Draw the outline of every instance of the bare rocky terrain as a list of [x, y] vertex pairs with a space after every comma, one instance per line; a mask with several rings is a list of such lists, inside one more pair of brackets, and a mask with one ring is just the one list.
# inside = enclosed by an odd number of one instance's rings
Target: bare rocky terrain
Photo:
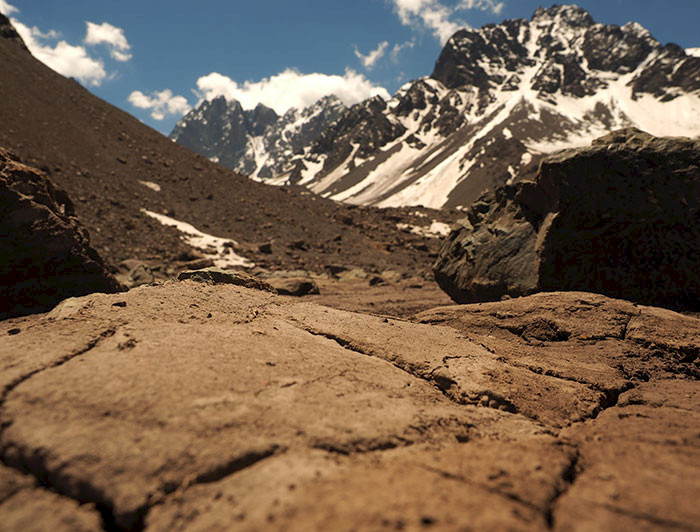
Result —
[[419, 314], [415, 322], [351, 313], [239, 286], [196, 283], [189, 280], [133, 289], [123, 294], [98, 294], [66, 300], [49, 314], [0, 321], [0, 458], [0, 521], [7, 530], [533, 530], [697, 530], [700, 465], [699, 320], [672, 312], [585, 293], [548, 293], [496, 303], [443, 307]]
[[125, 261], [143, 262], [156, 278], [165, 279], [207, 257], [184, 241], [182, 233], [146, 214], [144, 210], [195, 226], [201, 232], [235, 242], [235, 252], [261, 268], [272, 270], [304, 270], [322, 274], [330, 264], [364, 269], [375, 274], [390, 268], [406, 274], [429, 274], [440, 241], [397, 228], [397, 224], [429, 228], [434, 221], [451, 224], [458, 216], [458, 211], [403, 208], [385, 210], [345, 205], [313, 195], [301, 187], [269, 187], [219, 166], [166, 138], [126, 113], [97, 98], [74, 81], [60, 76], [34, 58], [10, 31], [10, 24], [0, 25], [8, 30], [0, 34], [0, 146], [13, 151], [23, 163], [39, 169], [71, 198], [77, 216], [90, 234], [92, 245], [117, 274], [135, 264], [119, 267]]
[[[71, 282], [86, 264], [102, 277], [108, 288], [89, 287], [89, 292], [121, 289], [104, 266], [133, 288], [115, 294], [53, 292], [60, 282], [36, 293], [55, 298], [22, 312], [51, 311], [0, 320], [0, 531], [114, 532], [243, 530], [300, 531], [479, 531], [700, 530], [700, 321], [696, 316], [579, 291], [541, 293], [502, 301], [454, 306], [432, 280], [431, 264], [438, 255], [439, 235], [459, 212], [345, 206], [294, 188], [269, 188], [220, 167], [176, 145], [33, 60], [6, 19], [0, 16], [0, 143], [19, 155], [0, 150], [1, 289], [8, 292], [45, 281], [58, 265]], [[186, 222], [219, 239], [202, 249], [140, 209]], [[245, 272], [207, 267], [237, 253], [251, 262]], [[692, 255], [669, 265], [692, 274]], [[496, 236], [510, 227], [493, 217]], [[685, 205], [695, 217], [697, 197]]]

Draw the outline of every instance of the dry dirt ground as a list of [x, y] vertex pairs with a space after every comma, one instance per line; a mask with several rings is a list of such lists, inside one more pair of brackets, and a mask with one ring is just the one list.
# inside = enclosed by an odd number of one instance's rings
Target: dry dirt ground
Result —
[[548, 293], [496, 303], [442, 307], [420, 313], [413, 321], [344, 311], [301, 300], [235, 286], [172, 281], [115, 295], [96, 294], [63, 302], [52, 313], [0, 321], [0, 527], [4, 530], [145, 530], [149, 531], [198, 530], [699, 530], [700, 516], [700, 398], [699, 380], [700, 320], [678, 314], [586, 293]]
[[420, 312], [439, 306], [454, 304], [451, 300], [438, 286], [435, 282], [416, 277], [411, 277], [372, 286], [365, 279], [351, 280], [319, 279], [315, 280], [319, 287], [320, 294], [305, 296], [304, 301], [309, 301], [342, 310], [385, 316], [409, 318]]

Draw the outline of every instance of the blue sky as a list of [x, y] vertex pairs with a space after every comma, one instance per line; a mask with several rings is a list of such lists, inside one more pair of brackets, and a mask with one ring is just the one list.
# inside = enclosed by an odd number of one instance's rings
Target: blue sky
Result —
[[[260, 101], [280, 112], [292, 106], [308, 105], [326, 93], [336, 93], [349, 104], [374, 94], [391, 94], [405, 82], [430, 73], [446, 38], [459, 27], [475, 27], [509, 18], [530, 17], [538, 5], [551, 5], [540, 0], [341, 0], [246, 0], [222, 1], [202, 0], [121, 0], [117, 2], [81, 0], [0, 0], [0, 11], [11, 17], [36, 56], [63, 74], [76, 77], [93, 93], [130, 113], [167, 135], [180, 117], [203, 97], [223, 94], [240, 100], [249, 109]], [[700, 0], [581, 0], [576, 4], [590, 11], [596, 22], [621, 25], [632, 20], [642, 23], [661, 43], [674, 42], [685, 48], [700, 47]]]

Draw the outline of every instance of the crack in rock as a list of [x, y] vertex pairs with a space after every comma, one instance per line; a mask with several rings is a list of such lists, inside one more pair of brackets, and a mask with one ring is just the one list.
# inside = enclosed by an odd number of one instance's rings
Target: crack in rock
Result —
[[490, 493], [500, 496], [534, 510], [539, 513], [543, 510], [540, 508], [530, 502], [525, 500], [513, 493], [508, 493], [486, 484], [475, 481], [458, 474], [447, 471], [425, 464], [415, 464], [420, 468], [438, 475], [444, 478], [462, 483], [472, 487], [476, 487], [484, 490]]
[[580, 423], [591, 419], [595, 419], [599, 414], [608, 409], [617, 406], [618, 401], [621, 394], [635, 387], [634, 383], [628, 381], [618, 388], [606, 388], [584, 380], [565, 376], [551, 370], [545, 370], [541, 368], [517, 363], [509, 361], [509, 364], [529, 371], [535, 374], [584, 385], [592, 391], [602, 394], [600, 398], [598, 407], [596, 407], [590, 416], [584, 416], [579, 420], [574, 423]]
[[640, 311], [635, 315], [627, 315], [627, 317], [623, 324], [621, 333], [620, 334], [619, 339], [624, 340], [628, 339], [627, 338], [629, 326], [632, 320], [636, 317], [641, 315], [641, 311]]
[[311, 448], [325, 451], [330, 453], [348, 456], [354, 454], [361, 454], [394, 449], [400, 447], [412, 445], [415, 442], [396, 436], [397, 441], [390, 440], [378, 442], [352, 442], [342, 445], [329, 442], [317, 442], [312, 444]]
[[612, 512], [625, 516], [644, 521], [651, 524], [655, 527], [667, 529], [674, 529], [692, 531], [697, 531], [697, 527], [676, 521], [662, 518], [642, 512], [628, 510], [606, 503], [600, 503], [600, 506]]
[[116, 515], [113, 507], [103, 490], [86, 481], [74, 478], [63, 473], [60, 468], [53, 472], [46, 464], [47, 459], [46, 450], [41, 449], [25, 451], [12, 445], [6, 445], [1, 450], [0, 458], [3, 464], [8, 467], [33, 476], [39, 486], [52, 492], [82, 504], [92, 503], [100, 514], [102, 518], [104, 530], [108, 532], [119, 532], [123, 531], [138, 532], [142, 531], [144, 527], [144, 522], [149, 506], [146, 504], [126, 514]]
[[591, 388], [602, 393], [603, 394], [599, 402], [599, 406], [593, 411], [591, 416], [584, 418], [578, 422], [583, 422], [591, 419], [595, 419], [603, 412], [609, 409], [617, 406], [621, 394], [635, 387], [635, 385], [631, 382], [627, 382], [618, 388], [609, 388], [597, 389], [593, 387]]
[[420, 436], [427, 434], [436, 427], [453, 433], [455, 440], [459, 443], [465, 443], [471, 440], [469, 431], [475, 427], [469, 423], [453, 419], [439, 419], [433, 422], [419, 425], [409, 425], [402, 435], [393, 435], [386, 439], [380, 440], [357, 440], [344, 443], [339, 443], [319, 440], [311, 444], [311, 448], [347, 456], [355, 454], [362, 454], [385, 451], [410, 446], [417, 443], [416, 439], [411, 439], [409, 432], [413, 432]]
[[183, 491], [192, 486], [216, 482], [250, 467], [263, 460], [272, 456], [281, 454], [286, 452], [286, 448], [274, 444], [264, 449], [251, 451], [241, 456], [238, 456], [203, 473], [197, 475], [185, 480], [175, 489], [166, 492], [167, 495], [176, 491]]
[[116, 334], [116, 327], [110, 327], [88, 342], [86, 346], [55, 361], [19, 377], [7, 385], [4, 389], [0, 399], [0, 409], [2, 408], [9, 394], [21, 384], [39, 373], [61, 366], [71, 360], [87, 353], [99, 345], [101, 341]]
[[27, 454], [12, 446], [7, 446], [2, 449], [2, 463], [8, 467], [33, 476], [38, 486], [82, 504], [94, 504], [102, 519], [104, 530], [108, 532], [140, 532], [144, 530], [146, 517], [153, 507], [164, 502], [167, 496], [176, 493], [182, 493], [193, 486], [216, 482], [250, 467], [267, 458], [285, 452], [285, 448], [274, 444], [265, 448], [251, 451], [228, 461], [200, 474], [190, 476], [179, 483], [162, 485], [159, 492], [145, 503], [134, 510], [119, 514], [115, 512], [113, 503], [104, 491], [91, 483], [63, 474], [60, 469], [53, 471], [46, 464], [46, 456], [41, 453], [31, 451]]
[[344, 339], [338, 336], [331, 333], [328, 333], [309, 328], [304, 328], [303, 330], [315, 336], [319, 336], [330, 340], [335, 342], [341, 347], [360, 354], [367, 356], [379, 358], [372, 354], [366, 352], [361, 349], [352, 341]]
[[566, 468], [562, 472], [559, 482], [555, 486], [555, 492], [552, 497], [548, 502], [544, 514], [545, 520], [549, 529], [552, 530], [555, 528], [555, 517], [554, 512], [557, 501], [569, 491], [578, 477], [584, 471], [580, 464], [580, 454], [577, 447], [575, 452]]
[[451, 402], [464, 406], [476, 406], [487, 407], [516, 414], [520, 412], [515, 404], [499, 394], [489, 390], [483, 390], [474, 394], [458, 393], [452, 389], [458, 386], [458, 382], [446, 375], [439, 372], [445, 366], [438, 366], [427, 372], [418, 370], [409, 364], [396, 362], [399, 357], [393, 357], [391, 361], [375, 354], [364, 351], [354, 342], [332, 334], [305, 327], [305, 331], [315, 336], [319, 336], [333, 341], [343, 348], [367, 356], [386, 361], [398, 369], [415, 378], [425, 381], [440, 391]]
[[[160, 494], [133, 511], [119, 515], [115, 513], [114, 508], [107, 495], [99, 488], [89, 483], [63, 474], [60, 469], [53, 472], [47, 465], [46, 450], [24, 450], [7, 444], [0, 447], [0, 464], [33, 477], [38, 489], [45, 489], [81, 504], [94, 504], [96, 510], [101, 516], [103, 529], [107, 532], [119, 532], [123, 531], [140, 532], [145, 528], [145, 518], [152, 507], [162, 501], [164, 497], [178, 490], [184, 490], [194, 485], [214, 482], [238, 472], [284, 450], [276, 445], [260, 450], [252, 451], [202, 473], [194, 476], [177, 485], [162, 486]], [[88, 353], [94, 349], [104, 340], [115, 335], [118, 327], [111, 327], [104, 330], [97, 336], [93, 338], [83, 347], [53, 362], [19, 377], [6, 386], [0, 398], [0, 411], [7, 399], [16, 388], [39, 373], [62, 366], [72, 360]], [[0, 442], [5, 430], [12, 424], [11, 420], [0, 425]]]

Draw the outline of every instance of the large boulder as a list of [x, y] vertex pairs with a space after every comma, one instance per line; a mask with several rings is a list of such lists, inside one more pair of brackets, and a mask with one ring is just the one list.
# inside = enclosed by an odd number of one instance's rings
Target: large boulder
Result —
[[579, 290], [599, 293], [641, 303], [684, 309], [700, 309], [700, 141], [683, 138], [655, 138], [634, 128], [611, 133], [594, 141], [590, 147], [562, 151], [544, 159], [534, 181], [525, 181], [487, 193], [471, 207], [458, 227], [446, 238], [434, 267], [436, 281], [456, 302], [463, 303], [492, 300], [550, 290]]
[[97, 292], [111, 293], [123, 290], [122, 285], [110, 274], [101, 258], [89, 244], [88, 233], [75, 216], [73, 205], [65, 192], [57, 188], [38, 170], [22, 164], [9, 152], [0, 147], [0, 319], [48, 310], [65, 298]]
[[93, 530], [97, 511], [106, 530], [391, 531], [696, 530], [700, 517], [700, 388], [700, 320], [664, 310], [579, 292], [541, 294], [500, 302], [438, 308], [418, 315], [421, 323], [341, 311], [240, 286], [185, 280], [135, 288], [124, 294], [94, 294], [65, 301], [49, 313], [0, 323], [0, 530], [24, 530], [31, 515], [38, 530]]

